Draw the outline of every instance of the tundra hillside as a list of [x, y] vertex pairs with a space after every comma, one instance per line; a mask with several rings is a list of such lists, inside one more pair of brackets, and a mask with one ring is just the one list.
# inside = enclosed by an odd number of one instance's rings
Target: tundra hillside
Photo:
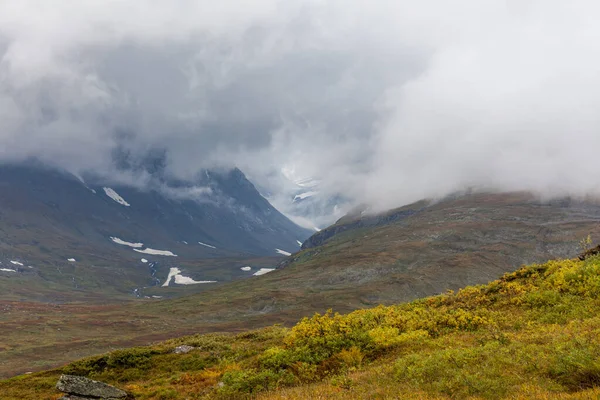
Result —
[[[55, 304], [15, 302], [0, 302], [0, 377], [6, 378], [21, 373], [52, 368], [80, 358], [120, 348], [142, 345], [191, 334], [217, 332], [240, 332], [280, 323], [289, 327], [302, 318], [331, 309], [343, 313], [379, 305], [391, 305], [491, 281], [524, 265], [577, 254], [579, 240], [591, 233], [592, 238], [600, 237], [600, 207], [596, 202], [567, 199], [544, 202], [528, 193], [479, 193], [451, 197], [434, 202], [419, 202], [378, 215], [350, 215], [306, 242], [303, 250], [294, 254], [276, 270], [265, 275], [223, 284], [199, 293], [172, 299], [138, 299], [124, 303], [115, 301], [108, 305], [83, 303]], [[159, 287], [151, 294], [162, 295], [174, 289]]]
[[[242, 398], [280, 399], [332, 398], [397, 398], [399, 392], [407, 399], [587, 399], [600, 397], [600, 257], [592, 256], [584, 260], [562, 260], [526, 266], [486, 285], [467, 287], [461, 290], [402, 304], [355, 311], [346, 315], [327, 313], [303, 319], [290, 329], [277, 326], [236, 334], [195, 335], [168, 341], [152, 346], [120, 350], [71, 363], [59, 369], [21, 376], [0, 382], [0, 393], [7, 399], [57, 399], [60, 394], [54, 387], [61, 373], [81, 375], [112, 384], [124, 389], [137, 399]], [[174, 354], [174, 348], [181, 345], [193, 346], [187, 354]]]

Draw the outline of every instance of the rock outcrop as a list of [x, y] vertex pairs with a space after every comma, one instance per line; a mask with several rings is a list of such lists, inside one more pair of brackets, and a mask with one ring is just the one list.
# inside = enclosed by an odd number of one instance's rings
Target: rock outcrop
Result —
[[183, 345], [176, 347], [173, 351], [174, 354], [185, 354], [195, 349], [195, 347], [187, 345]]
[[582, 261], [586, 260], [587, 258], [595, 256], [599, 254], [600, 254], [600, 245], [593, 248], [587, 250], [579, 255], [578, 258]]
[[84, 377], [71, 375], [62, 375], [57, 383], [56, 388], [61, 391], [68, 394], [60, 400], [110, 400], [127, 399], [128, 395], [125, 391], [104, 383], [92, 380]]

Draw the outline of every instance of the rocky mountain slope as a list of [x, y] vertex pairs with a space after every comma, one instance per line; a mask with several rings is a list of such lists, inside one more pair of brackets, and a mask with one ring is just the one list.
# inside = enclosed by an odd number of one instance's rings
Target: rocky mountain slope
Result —
[[[314, 235], [304, 243], [303, 250], [286, 261], [284, 270], [264, 280], [292, 275], [312, 290], [353, 292], [353, 307], [370, 304], [404, 301], [490, 280], [523, 264], [564, 257], [578, 251], [578, 242], [589, 234], [593, 237], [600, 237], [600, 202], [569, 199], [555, 200], [545, 202], [528, 193], [482, 193], [450, 197], [436, 202], [419, 202], [377, 215], [357, 214], [347, 216], [334, 225]], [[339, 302], [340, 307], [346, 308], [345, 302]]]
[[[157, 174], [138, 186], [109, 183], [96, 177], [79, 178], [64, 172], [46, 169], [39, 166], [5, 165], [0, 167], [0, 287], [4, 299], [10, 295], [22, 299], [42, 298], [51, 299], [56, 296], [130, 293], [138, 288], [160, 286], [165, 282], [172, 268], [179, 268], [180, 274], [174, 274], [171, 285], [210, 281], [219, 282], [250, 275], [276, 262], [275, 257], [299, 249], [298, 242], [307, 238], [310, 232], [295, 225], [269, 204], [238, 169], [226, 171], [202, 171], [193, 181], [178, 181], [165, 178]], [[223, 259], [231, 260], [225, 266]], [[256, 264], [243, 271], [251, 263]]]

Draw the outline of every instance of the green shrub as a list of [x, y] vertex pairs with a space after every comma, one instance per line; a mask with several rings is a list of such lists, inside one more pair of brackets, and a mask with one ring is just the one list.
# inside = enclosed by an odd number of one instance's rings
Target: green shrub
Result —
[[600, 345], [597, 343], [585, 343], [578, 340], [572, 340], [557, 352], [552, 363], [548, 369], [548, 375], [569, 390], [574, 391], [584, 390], [593, 387], [600, 386]]
[[103, 356], [87, 358], [73, 363], [63, 368], [63, 373], [84, 376], [89, 376], [102, 373], [106, 371], [115, 370], [121, 371], [129, 368], [138, 369], [148, 369], [151, 365], [151, 357], [162, 353], [160, 351], [150, 348], [132, 348], [125, 350], [118, 350]]
[[89, 376], [92, 374], [102, 372], [107, 366], [108, 355], [104, 355], [102, 356], [98, 356], [86, 358], [72, 363], [68, 365], [63, 368], [63, 372], [66, 374], [84, 376]]
[[543, 308], [555, 306], [555, 305], [560, 303], [561, 299], [561, 295], [557, 291], [553, 290], [542, 290], [528, 293], [524, 296], [524, 302], [528, 305], [533, 308]]
[[176, 364], [180, 371], [188, 372], [189, 371], [199, 371], [204, 369], [214, 364], [214, 360], [202, 356], [197, 354], [190, 354], [186, 357], [182, 357]]
[[273, 347], [264, 351], [262, 355], [259, 358], [259, 363], [263, 368], [268, 369], [275, 371], [279, 371], [287, 368], [297, 361], [299, 360], [292, 352], [287, 350], [280, 347]]
[[484, 346], [486, 347], [445, 350], [429, 354], [414, 353], [401, 358], [395, 363], [394, 370], [396, 379], [415, 387], [435, 393], [442, 393], [453, 398], [461, 399], [471, 396], [479, 396], [484, 398], [495, 399], [503, 398], [511, 387], [517, 383], [516, 378], [510, 375], [504, 375], [504, 368], [510, 361], [505, 359], [506, 355], [495, 351], [498, 346]]
[[131, 349], [114, 351], [108, 355], [106, 366], [109, 369], [124, 369], [129, 368], [146, 369], [150, 367], [150, 361], [151, 357], [160, 353], [159, 351], [151, 348], [133, 348]]
[[232, 396], [240, 394], [252, 394], [268, 390], [273, 390], [279, 387], [292, 385], [297, 382], [296, 378], [288, 371], [282, 371], [276, 372], [269, 370], [263, 370], [259, 371], [254, 369], [248, 369], [240, 371], [231, 371], [224, 374], [222, 378], [223, 385], [218, 392], [221, 395]]

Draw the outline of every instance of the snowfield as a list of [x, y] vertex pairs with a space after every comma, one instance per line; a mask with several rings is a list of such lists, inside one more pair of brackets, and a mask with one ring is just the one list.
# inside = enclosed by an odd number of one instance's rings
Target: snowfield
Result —
[[195, 284], [215, 283], [218, 281], [196, 281], [191, 278], [180, 275], [175, 275], [175, 283], [184, 285]]
[[180, 273], [181, 272], [178, 268], [174, 267], [173, 266], [170, 270], [166, 280], [163, 284], [162, 287], [168, 287], [172, 277]]
[[17, 271], [13, 269], [4, 268], [0, 268], [0, 271], [7, 272], [14, 272], [16, 273]]
[[20, 262], [16, 261], [9, 261], [14, 265], [24, 266], [24, 264]]
[[135, 243], [124, 241], [117, 237], [110, 237], [110, 239], [114, 242], [118, 244], [127, 246], [135, 248], [139, 248], [143, 246], [143, 243]]
[[283, 255], [288, 256], [292, 255], [290, 254], [292, 253], [279, 249], [275, 249], [276, 252]]
[[103, 189], [106, 195], [116, 202], [124, 206], [128, 207], [131, 205], [126, 201], [115, 191], [111, 188], [107, 187], [103, 187]]
[[253, 274], [254, 276], [258, 276], [263, 275], [270, 272], [274, 271], [276, 269], [266, 268], [261, 268], [261, 269]]
[[150, 248], [148, 248], [140, 250], [141, 249], [134, 248], [133, 250], [137, 252], [146, 254], [155, 255], [168, 256], [177, 257], [177, 255], [167, 250], [158, 250]]
[[[134, 251], [141, 253], [153, 255], [170, 256], [177, 257], [177, 255], [167, 250], [158, 250], [150, 248], [142, 249], [143, 243], [136, 243], [128, 242], [116, 237], [109, 237], [112, 241], [118, 244], [127, 246], [132, 247]], [[145, 263], [149, 261], [144, 259], [140, 260]]]
[[195, 284], [212, 283], [216, 283], [216, 281], [196, 281], [191, 278], [184, 276], [180, 275], [182, 271], [175, 267], [171, 267], [167, 279], [163, 284], [162, 287], [168, 287], [170, 282], [174, 277], [174, 283], [184, 285]]
[[202, 242], [197, 242], [201, 245], [209, 248], [216, 249], [216, 247]]

